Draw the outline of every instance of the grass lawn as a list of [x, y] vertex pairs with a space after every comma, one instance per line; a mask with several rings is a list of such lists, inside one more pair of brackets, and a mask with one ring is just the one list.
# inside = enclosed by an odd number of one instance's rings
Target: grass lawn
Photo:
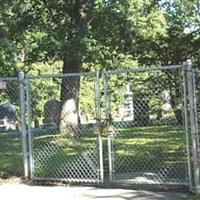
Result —
[[[133, 176], [135, 180], [139, 177], [143, 178], [156, 180], [159, 182], [187, 182], [187, 160], [185, 142], [185, 136], [183, 131], [183, 127], [179, 125], [158, 125], [160, 126], [155, 126], [132, 128], [116, 128], [117, 135], [113, 137], [114, 166], [114, 176], [116, 173], [116, 179], [123, 179], [123, 176]], [[140, 182], [139, 178], [136, 182]], [[122, 176], [119, 174], [122, 173]]]
[[0, 178], [7, 178], [15, 176], [22, 176], [23, 174], [23, 165], [22, 154], [21, 141], [19, 133], [14, 133], [16, 134], [6, 132], [4, 133], [0, 132]]
[[[165, 125], [161, 126], [157, 126], [137, 128], [127, 129], [117, 129], [118, 135], [114, 139], [114, 146], [115, 152], [119, 157], [123, 157], [134, 158], [137, 162], [142, 161], [148, 164], [155, 161], [159, 161], [159, 164], [163, 165], [166, 164], [171, 163], [171, 164], [179, 162], [185, 162], [186, 158], [184, 152], [185, 154], [184, 134], [181, 126], [168, 126]], [[156, 164], [155, 162], [151, 164]], [[144, 160], [145, 157], [145, 161]]]
[[33, 153], [34, 169], [33, 173], [36, 178], [61, 178], [66, 179], [64, 178], [71, 179], [97, 179], [99, 174], [98, 169], [98, 154], [97, 147], [98, 149], [97, 136], [90, 133], [85, 134], [85, 135], [78, 138], [70, 138], [66, 136], [62, 136], [59, 134], [51, 135], [53, 134], [47, 134], [39, 136], [34, 136], [33, 143], [33, 149], [34, 149]]
[[[113, 155], [113, 162], [114, 166], [113, 171], [113, 177], [117, 180], [130, 178], [132, 176], [141, 176], [141, 172], [147, 176], [153, 176], [153, 179], [158, 179], [162, 182], [182, 182], [186, 181], [186, 168], [187, 164], [184, 140], [184, 134], [181, 126], [177, 125], [160, 125], [158, 126], [151, 126], [128, 128], [115, 127], [116, 134], [113, 138], [113, 143], [112, 147]], [[33, 134], [33, 155], [32, 164], [34, 177], [38, 178], [67, 179], [98, 179], [99, 175], [99, 161], [97, 136], [93, 132], [93, 128], [86, 128], [80, 132], [82, 133], [78, 139], [74, 139], [64, 136], [62, 136], [54, 131], [43, 131], [39, 134]], [[20, 139], [17, 137], [13, 137], [6, 133], [0, 133], [0, 177], [19, 176], [23, 174], [22, 156], [20, 143]], [[103, 139], [104, 166], [105, 170], [108, 169], [108, 163], [107, 140], [105, 136]]]

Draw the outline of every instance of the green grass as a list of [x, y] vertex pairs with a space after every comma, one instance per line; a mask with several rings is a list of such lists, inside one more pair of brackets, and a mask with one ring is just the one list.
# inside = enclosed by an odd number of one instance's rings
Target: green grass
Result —
[[90, 174], [89, 171], [95, 175], [93, 176], [97, 176], [95, 171], [97, 167], [98, 169], [97, 163], [98, 159], [97, 148], [97, 139], [95, 134], [87, 133], [84, 135], [77, 139], [59, 135], [60, 134], [54, 135], [35, 136], [33, 141], [33, 146], [34, 150], [33, 154], [34, 162], [34, 175], [37, 177], [49, 178], [47, 177], [56, 178], [74, 178], [78, 177], [83, 179], [89, 178]]
[[[165, 175], [173, 179], [173, 175], [181, 179], [185, 174], [185, 167], [187, 163], [185, 152], [184, 137], [185, 137], [181, 126], [177, 125], [160, 125], [158, 126], [151, 126], [130, 128], [115, 128], [117, 135], [113, 137], [113, 146], [115, 170], [116, 173], [120, 173], [125, 172], [129, 173], [141, 171], [144, 172], [152, 172], [152, 173], [168, 169]], [[44, 178], [75, 178], [77, 177], [82, 179], [93, 178], [97, 178], [98, 174], [96, 170], [99, 165], [97, 136], [89, 129], [85, 129], [82, 135], [77, 139], [64, 136], [47, 131], [33, 136], [33, 171], [35, 177]], [[0, 177], [6, 177], [15, 175], [18, 176], [22, 175], [23, 171], [21, 147], [19, 138], [14, 138], [5, 133], [0, 133]], [[104, 168], [108, 169], [107, 139], [104, 137], [103, 142], [104, 164]]]
[[167, 165], [177, 165], [186, 164], [186, 160], [185, 151], [186, 150], [184, 142], [184, 134], [181, 126], [175, 125], [159, 125], [161, 126], [143, 127], [139, 128], [119, 129], [117, 130], [118, 136], [114, 138], [114, 148], [116, 160], [116, 164], [121, 162], [124, 160], [128, 161], [123, 163], [119, 168], [130, 168], [131, 171], [133, 167], [130, 167], [134, 164], [130, 161], [134, 161], [140, 169], [144, 168], [149, 169], [147, 168], [152, 168], [163, 167]]
[[185, 134], [181, 125], [161, 125], [157, 126], [150, 126], [130, 128], [116, 128], [117, 136], [113, 137], [114, 165], [114, 179], [118, 181], [126, 179], [132, 179], [133, 182], [138, 180], [137, 177], [143, 177], [143, 182], [139, 178], [139, 182], [144, 183], [148, 183], [148, 181], [154, 181], [158, 182], [162, 184], [173, 183], [187, 183], [187, 161], [185, 141]]
[[14, 176], [19, 176], [23, 175], [22, 153], [22, 150], [19, 137], [14, 137], [10, 135], [7, 133], [0, 133], [0, 177], [2, 178], [6, 178]]

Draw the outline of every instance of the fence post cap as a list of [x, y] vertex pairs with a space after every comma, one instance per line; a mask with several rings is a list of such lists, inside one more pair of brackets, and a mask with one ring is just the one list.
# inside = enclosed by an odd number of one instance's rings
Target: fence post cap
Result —
[[19, 74], [19, 78], [24, 78], [25, 75], [23, 71], [20, 71]]
[[192, 60], [191, 59], [187, 59], [187, 61], [186, 61], [188, 65], [192, 65]]
[[186, 62], [186, 69], [190, 71], [192, 70], [192, 63], [191, 59], [187, 59]]

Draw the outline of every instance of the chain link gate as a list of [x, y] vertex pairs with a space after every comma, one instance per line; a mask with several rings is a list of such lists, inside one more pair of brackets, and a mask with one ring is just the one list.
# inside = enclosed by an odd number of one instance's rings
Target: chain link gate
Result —
[[[105, 183], [108, 178], [110, 183], [140, 187], [143, 185], [161, 187], [166, 186], [179, 187], [185, 186], [199, 190], [199, 181], [198, 120], [198, 86], [195, 87], [195, 75], [198, 82], [198, 71], [191, 71], [189, 62], [182, 65], [151, 68], [141, 68], [111, 71], [103, 71], [101, 80], [98, 72], [92, 73], [60, 74], [56, 75], [24, 76], [20, 74], [21, 102], [21, 118], [23, 141], [25, 177], [29, 177], [33, 180], [61, 181], [72, 182]], [[74, 109], [65, 110], [62, 102], [62, 96], [68, 100], [67, 107]], [[64, 91], [71, 95], [72, 99], [65, 95], [62, 90], [63, 84], [67, 86]], [[68, 117], [72, 121], [65, 121]]]
[[110, 181], [115, 184], [132, 185], [149, 185], [164, 186], [188, 186], [191, 181], [191, 167], [189, 163], [191, 162], [187, 146], [188, 134], [186, 131], [184, 109], [185, 109], [184, 100], [186, 98], [184, 92], [185, 85], [182, 73], [182, 66], [169, 66], [171, 67], [145, 68], [132, 69], [113, 71], [104, 71], [104, 81], [106, 108], [106, 117], [110, 123], [110, 130], [108, 136], [109, 172]]
[[[98, 104], [99, 97], [98, 86], [99, 82], [98, 73], [78, 73], [74, 74], [49, 75], [33, 76], [27, 76], [24, 81], [24, 85], [26, 100], [26, 109], [24, 108], [27, 117], [23, 121], [27, 123], [28, 135], [28, 144], [26, 148], [28, 149], [28, 159], [27, 163], [29, 174], [28, 176], [33, 180], [77, 182], [94, 183], [99, 183], [103, 181], [102, 144], [101, 137], [97, 128], [96, 129], [99, 117]], [[61, 96], [67, 99], [65, 103], [61, 103], [60, 96]], [[67, 94], [62, 93], [63, 87], [65, 87], [65, 91]]]

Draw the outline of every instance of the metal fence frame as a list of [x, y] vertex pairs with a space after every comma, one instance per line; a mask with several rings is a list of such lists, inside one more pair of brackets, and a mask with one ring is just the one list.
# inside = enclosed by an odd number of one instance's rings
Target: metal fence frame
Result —
[[[81, 73], [59, 74], [49, 74], [36, 76], [32, 75], [29, 75], [24, 78], [25, 87], [23, 88], [25, 92], [21, 92], [21, 96], [25, 98], [25, 102], [21, 103], [26, 105], [25, 116], [27, 116], [26, 122], [28, 126], [22, 126], [24, 127], [24, 131], [23, 132], [27, 134], [25, 135], [24, 133], [23, 148], [23, 149], [27, 149], [27, 151], [23, 150], [25, 151], [24, 162], [24, 168], [25, 172], [29, 175], [27, 177], [32, 180], [57, 181], [78, 182], [87, 182], [91, 183], [93, 182], [102, 183], [104, 178], [103, 171], [103, 157], [102, 153], [103, 151], [102, 140], [100, 132], [98, 128], [98, 126], [100, 122], [100, 104], [99, 100], [100, 100], [99, 94], [100, 96], [99, 89], [99, 72], [88, 72], [86, 73]], [[82, 180], [78, 178], [71, 178], [73, 179], [67, 178], [45, 178], [35, 177], [34, 173], [33, 154], [34, 150], [33, 143], [33, 135], [31, 129], [31, 115], [32, 115], [30, 99], [31, 99], [29, 90], [30, 81], [36, 79], [60, 78], [65, 78], [66, 77], [86, 77], [93, 78], [95, 83], [94, 90], [95, 94], [96, 124], [97, 127], [95, 131], [97, 132], [98, 136], [97, 135], [98, 151], [98, 157], [99, 169], [96, 170], [99, 171], [99, 176], [97, 180], [86, 180]], [[26, 120], [24, 119], [21, 121], [23, 122]], [[27, 169], [28, 167], [28, 171], [27, 173]]]
[[[189, 181], [188, 183], [190, 190], [194, 190], [198, 193], [200, 193], [200, 154], [198, 122], [197, 109], [195, 91], [196, 86], [195, 83], [195, 74], [200, 72], [192, 69], [192, 65], [191, 60], [188, 60], [181, 65], [167, 66], [148, 68], [142, 68], [144, 67], [130, 69], [109, 71], [104, 70], [102, 74], [103, 74], [104, 86], [103, 85], [106, 105], [105, 104], [106, 115], [106, 119], [109, 123], [108, 132], [107, 143], [109, 154], [109, 179], [111, 183], [112, 181], [113, 160], [112, 153], [112, 135], [114, 134], [114, 130], [112, 126], [112, 120], [110, 114], [109, 95], [107, 91], [108, 87], [108, 75], [121, 73], [128, 72], [141, 72], [161, 70], [180, 69], [182, 70], [183, 82], [183, 89], [184, 97], [183, 101], [184, 105], [185, 134], [186, 139], [188, 170]], [[10, 80], [18, 80], [20, 88], [20, 108], [21, 124], [22, 146], [23, 156], [24, 174], [24, 178], [27, 180], [33, 178], [32, 169], [32, 140], [30, 132], [30, 99], [29, 92], [28, 83], [30, 79], [44, 78], [58, 78], [70, 76], [75, 76], [80, 75], [85, 76], [89, 75], [94, 76], [96, 80], [96, 84], [95, 88], [96, 92], [96, 110], [97, 128], [100, 133], [102, 119], [101, 115], [100, 106], [101, 102], [100, 97], [100, 72], [98, 71], [96, 72], [86, 73], [54, 74], [42, 75], [36, 76], [30, 75], [26, 75], [21, 71], [18, 78], [9, 78]], [[99, 160], [100, 166], [100, 172], [101, 182], [103, 183], [104, 176], [103, 161], [103, 154], [100, 154]], [[102, 139], [101, 134], [98, 135], [99, 145], [99, 151], [103, 153], [103, 143]], [[7, 80], [7, 78], [0, 78], [0, 80]]]
[[[110, 124], [108, 136], [108, 146], [109, 164], [109, 176], [110, 182], [115, 184], [116, 182], [117, 181], [113, 180], [114, 166], [115, 165], [114, 162], [115, 158], [113, 150], [113, 146], [114, 142], [113, 143], [114, 129], [112, 123], [112, 115], [110, 105], [110, 101], [108, 85], [109, 81], [108, 82], [108, 77], [111, 75], [119, 75], [123, 73], [129, 73], [146, 72], [150, 72], [162, 70], [180, 69], [182, 72], [183, 68], [182, 65], [176, 65], [174, 66], [167, 66], [152, 68], [142, 68], [130, 69], [122, 70], [108, 71], [104, 71], [104, 83], [106, 107], [106, 117]], [[190, 162], [190, 158], [188, 158], [188, 163]], [[190, 171], [190, 169], [187, 170]], [[190, 167], [189, 165], [188, 167]]]
[[[191, 60], [187, 60], [187, 62], [184, 62], [182, 65], [166, 66], [151, 68], [141, 68], [120, 70], [108, 71], [104, 71], [104, 90], [106, 102], [107, 102], [106, 107], [107, 112], [106, 115], [108, 121], [111, 121], [111, 115], [108, 88], [108, 76], [110, 75], [128, 72], [142, 72], [162, 70], [179, 69], [182, 71], [183, 81], [183, 89], [184, 97], [183, 101], [184, 105], [185, 130], [186, 148], [187, 153], [188, 173], [188, 178], [189, 178], [188, 182], [189, 188], [197, 193], [200, 193], [200, 174], [199, 176], [200, 170], [200, 151], [198, 126], [197, 117], [196, 103], [195, 88], [195, 78], [194, 76], [195, 72], [192, 68]], [[108, 134], [108, 140], [109, 162], [109, 179], [112, 184], [113, 179], [112, 175], [113, 171], [113, 154], [112, 150], [113, 140], [112, 142], [113, 134], [113, 127], [111, 122], [110, 125], [109, 130], [112, 130]]]

